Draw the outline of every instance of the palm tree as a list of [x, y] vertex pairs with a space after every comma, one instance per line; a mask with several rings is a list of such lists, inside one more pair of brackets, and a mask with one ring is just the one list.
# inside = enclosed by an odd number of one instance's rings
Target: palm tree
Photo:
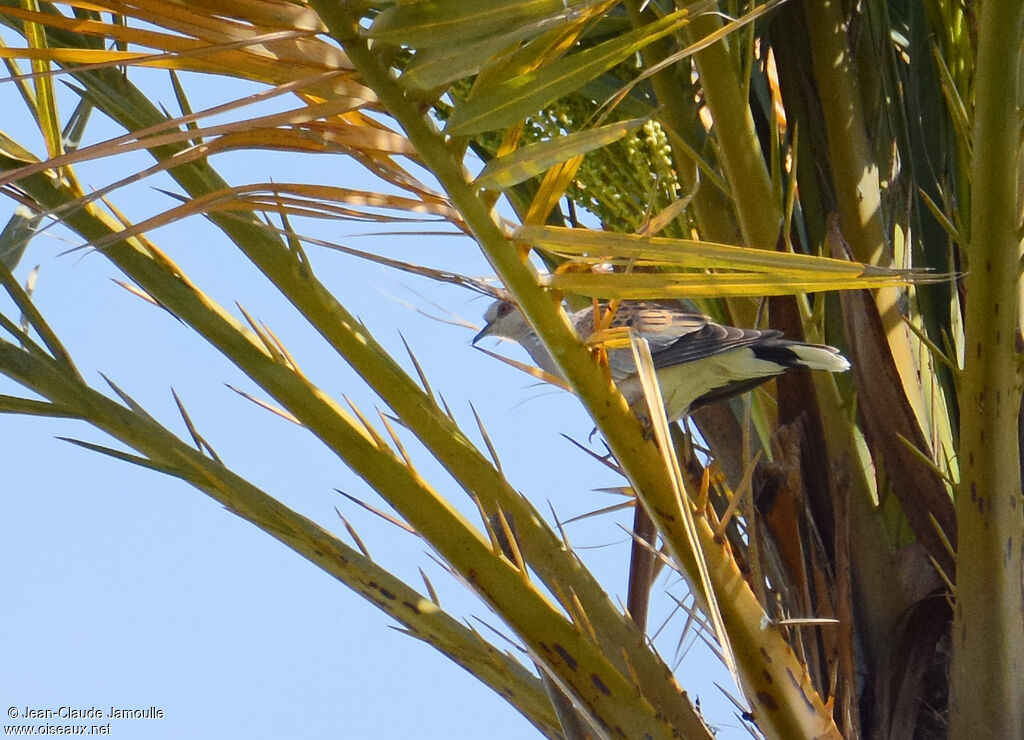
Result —
[[[646, 604], [655, 570], [666, 565], [685, 576], [703, 627], [737, 680], [749, 726], [767, 737], [1024, 737], [1024, 648], [1018, 338], [1020, 57], [1024, 11], [1017, 3], [881, 2], [654, 3], [602, 1], [351, 3], [288, 0], [50, 4], [3, 1], [0, 17], [25, 43], [3, 56], [30, 59], [33, 73], [11, 78], [39, 125], [47, 150], [38, 156], [10, 141], [0, 154], [5, 192], [27, 207], [7, 228], [1, 280], [25, 320], [5, 316], [0, 370], [36, 396], [1, 399], [5, 412], [83, 418], [132, 450], [89, 447], [192, 483], [355, 590], [496, 689], [548, 737], [709, 737], [712, 733], [646, 637]], [[628, 609], [621, 610], [546, 518], [504, 478], [490, 451], [475, 447], [419, 371], [408, 373], [317, 279], [298, 227], [304, 217], [378, 218], [377, 208], [442, 218], [473, 239], [537, 332], [600, 432], [635, 504]], [[171, 312], [245, 372], [279, 413], [299, 423], [368, 482], [503, 619], [530, 655], [527, 668], [322, 527], [290, 510], [224, 465], [181, 407], [192, 443], [172, 434], [116, 386], [109, 395], [92, 389], [11, 271], [43, 218], [59, 220], [122, 271], [140, 293]], [[581, 343], [568, 322], [562, 302], [683, 299], [719, 320], [843, 346], [854, 367], [848, 378], [790, 374], [743, 402], [703, 409], [683, 428], [639, 419], [611, 384], [602, 357], [612, 337]], [[244, 310], [239, 318], [206, 295], [148, 235], [159, 225], [198, 214], [208, 217], [386, 403], [396, 420], [438, 460], [480, 511], [475, 523], [462, 516], [414, 467], [392, 422], [345, 409], [307, 379], [281, 339]], [[288, 182], [228, 184], [210, 163], [217, 153], [264, 148], [346, 154], [392, 186], [388, 194]], [[166, 114], [133, 81], [133, 68], [150, 66], [255, 81], [293, 107], [213, 125], [173, 76], [181, 115]], [[86, 194], [74, 176], [75, 165], [142, 149], [177, 183], [179, 205], [134, 225], [105, 199], [123, 182]], [[123, 126], [124, 135], [80, 149], [73, 143], [91, 109]], [[70, 81], [81, 102], [76, 115], [63, 122], [55, 105], [54, 78]], [[495, 286], [363, 253], [361, 257], [490, 292]]]

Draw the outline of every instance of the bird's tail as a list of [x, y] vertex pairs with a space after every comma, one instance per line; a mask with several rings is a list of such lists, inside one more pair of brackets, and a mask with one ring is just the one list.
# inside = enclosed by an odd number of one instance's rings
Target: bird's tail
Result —
[[827, 345], [793, 344], [789, 348], [800, 360], [800, 365], [813, 369], [824, 370], [830, 372], [844, 372], [850, 369], [850, 362], [836, 349]]

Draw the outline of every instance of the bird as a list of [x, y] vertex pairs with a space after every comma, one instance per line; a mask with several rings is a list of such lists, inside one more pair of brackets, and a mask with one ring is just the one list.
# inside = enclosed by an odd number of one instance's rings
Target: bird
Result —
[[[715, 323], [709, 316], [649, 302], [622, 301], [616, 307], [610, 324], [601, 324], [606, 328], [625, 328], [648, 341], [667, 419], [671, 423], [710, 403], [721, 401], [750, 390], [791, 369], [801, 367], [835, 373], [848, 371], [850, 362], [834, 347], [786, 339], [779, 330], [744, 329]], [[540, 368], [551, 375], [562, 378], [558, 367], [517, 305], [507, 300], [496, 300], [484, 313], [485, 325], [472, 341], [473, 346], [488, 336], [512, 340], [521, 345]], [[608, 364], [613, 380], [631, 406], [644, 399], [631, 348], [607, 350]], [[570, 321], [582, 342], [595, 332], [595, 310], [592, 306], [570, 314]]]

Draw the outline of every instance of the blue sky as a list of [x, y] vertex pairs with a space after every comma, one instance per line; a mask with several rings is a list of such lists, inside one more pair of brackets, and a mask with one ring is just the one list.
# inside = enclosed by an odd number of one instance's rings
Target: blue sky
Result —
[[[436, 651], [393, 630], [388, 617], [273, 539], [179, 481], [114, 461], [56, 439], [59, 434], [106, 444], [103, 435], [81, 423], [0, 416], [6, 495], [0, 554], [8, 586], [0, 624], [3, 642], [0, 699], [13, 708], [161, 708], [164, 719], [114, 720], [111, 735], [132, 738], [377, 738], [533, 738], [533, 730], [509, 705]], [[335, 506], [353, 523], [375, 559], [418, 588], [420, 567], [428, 573], [447, 611], [474, 624], [504, 628], [493, 614], [430, 559], [425, 544], [348, 502], [336, 488], [382, 506], [380, 499], [311, 436], [229, 390], [226, 383], [263, 397], [254, 385], [185, 326], [114, 284], [115, 268], [98, 253], [60, 254], [78, 243], [56, 228], [35, 238], [17, 273], [22, 280], [36, 264], [41, 268], [34, 298], [90, 382], [103, 389], [102, 371], [169, 427], [186, 436], [170, 391], [176, 389], [198, 427], [229, 466], [285, 503], [347, 539]], [[592, 425], [569, 394], [537, 386], [532, 379], [470, 348], [471, 331], [425, 317], [414, 308], [436, 313], [429, 300], [477, 322], [487, 303], [463, 290], [388, 270], [319, 247], [307, 248], [318, 275], [348, 309], [363, 318], [380, 341], [411, 370], [398, 331], [405, 335], [432, 383], [476, 440], [470, 402], [484, 421], [510, 479], [546, 513], [550, 502], [562, 520], [615, 503], [617, 499], [593, 489], [622, 482], [563, 439], [563, 433], [585, 443]], [[233, 311], [236, 300], [275, 331], [314, 382], [338, 399], [344, 393], [369, 412], [378, 401], [216, 229], [199, 218], [150, 234], [202, 289]], [[356, 224], [295, 222], [300, 232], [402, 259], [480, 276], [490, 274], [474, 243], [464, 237], [353, 236], [377, 227]], [[293, 180], [374, 189], [382, 188], [349, 159], [268, 154], [220, 157], [212, 163], [232, 183]], [[569, 539], [611, 592], [624, 598], [630, 514], [622, 511], [568, 525]], [[720, 663], [698, 644], [683, 660], [677, 674], [724, 738], [747, 737], [714, 682], [735, 690]], [[173, 187], [167, 178], [154, 178], [113, 194], [113, 201], [136, 222], [175, 204], [155, 189]], [[77, 169], [84, 186], [97, 188], [151, 163], [142, 154]], [[5, 110], [3, 132], [41, 152], [10, 83], [0, 86]], [[197, 110], [253, 90], [245, 85], [226, 87], [186, 75], [185, 85]], [[686, 589], [677, 577], [664, 576], [654, 596], [652, 626], [667, 618]], [[415, 452], [424, 475], [476, 520], [474, 507], [425, 454]], [[132, 78], [173, 110], [173, 98], [164, 73], [136, 72]], [[657, 643], [671, 664], [683, 620], [677, 613]], [[121, 132], [97, 115], [86, 137], [95, 142]], [[16, 385], [0, 377], [0, 393], [17, 394]], [[6, 221], [14, 202], [0, 202], [0, 221]], [[496, 349], [526, 359], [506, 343]]]

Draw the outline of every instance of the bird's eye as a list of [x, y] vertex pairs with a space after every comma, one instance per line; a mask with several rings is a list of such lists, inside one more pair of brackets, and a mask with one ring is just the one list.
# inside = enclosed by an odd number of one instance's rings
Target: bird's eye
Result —
[[497, 317], [501, 318], [509, 314], [512, 310], [512, 305], [508, 303], [502, 303], [498, 306], [497, 313]]

